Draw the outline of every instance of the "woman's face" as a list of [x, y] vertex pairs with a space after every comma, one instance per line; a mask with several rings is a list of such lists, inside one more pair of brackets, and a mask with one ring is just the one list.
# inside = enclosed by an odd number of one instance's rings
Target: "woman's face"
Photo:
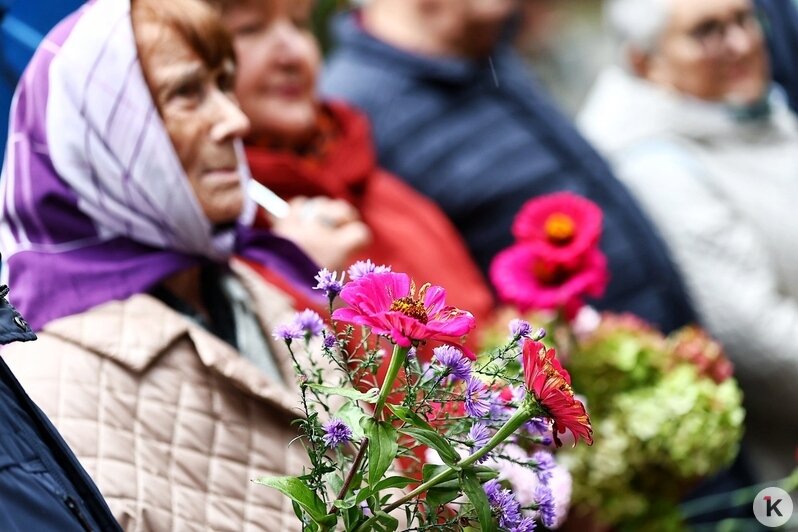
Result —
[[136, 29], [142, 66], [159, 112], [201, 208], [211, 223], [220, 225], [234, 222], [241, 214], [244, 204], [244, 194], [234, 142], [245, 135], [250, 124], [237, 105], [233, 93], [235, 78], [235, 65], [231, 59], [216, 68], [209, 68], [194, 50], [172, 29], [150, 23]]
[[309, 28], [312, 6], [311, 0], [252, 0], [226, 10], [222, 20], [233, 35], [238, 64], [235, 92], [241, 107], [252, 122], [252, 138], [271, 138], [288, 143], [301, 143], [314, 133], [317, 113], [316, 78], [320, 64], [320, 50]]

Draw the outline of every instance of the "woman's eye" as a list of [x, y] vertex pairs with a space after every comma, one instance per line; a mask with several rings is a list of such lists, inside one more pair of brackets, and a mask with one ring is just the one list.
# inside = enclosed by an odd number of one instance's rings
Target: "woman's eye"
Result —
[[242, 36], [246, 36], [258, 34], [262, 30], [264, 26], [261, 22], [254, 22], [253, 23], [242, 25], [237, 27], [233, 30], [234, 35]]
[[293, 23], [297, 28], [304, 29], [310, 29], [312, 25], [312, 17], [308, 14], [297, 15], [297, 16], [293, 17]]
[[223, 74], [219, 76], [217, 81], [217, 85], [220, 90], [224, 92], [233, 92], [235, 87], [235, 76], [230, 74]]
[[204, 90], [203, 84], [198, 82], [186, 82], [175, 87], [171, 94], [171, 98], [188, 99], [199, 99], [202, 97]]

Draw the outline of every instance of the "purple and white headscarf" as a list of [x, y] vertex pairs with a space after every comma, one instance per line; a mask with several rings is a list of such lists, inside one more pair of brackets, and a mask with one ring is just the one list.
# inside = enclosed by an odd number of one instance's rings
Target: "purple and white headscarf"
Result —
[[[154, 104], [139, 63], [130, 12], [130, 0], [94, 0], [60, 23], [42, 42], [18, 85], [12, 104], [8, 143], [0, 183], [0, 251], [3, 257], [3, 280], [12, 286], [12, 301], [36, 330], [56, 318], [81, 312], [101, 303], [145, 291], [173, 273], [205, 261], [224, 262], [235, 253], [265, 265], [301, 287], [310, 287], [317, 268], [292, 243], [250, 226], [255, 206], [250, 203], [236, 228], [217, 233], [202, 212]], [[239, 155], [243, 177], [248, 175], [243, 156]]]

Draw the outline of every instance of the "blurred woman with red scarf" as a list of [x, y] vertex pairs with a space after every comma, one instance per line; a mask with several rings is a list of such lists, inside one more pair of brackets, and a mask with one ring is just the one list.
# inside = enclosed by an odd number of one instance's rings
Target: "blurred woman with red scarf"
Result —
[[[285, 199], [301, 196], [326, 196], [345, 200], [354, 206], [371, 231], [372, 241], [351, 260], [371, 259], [373, 263], [390, 265], [394, 271], [408, 272], [418, 283], [428, 282], [445, 286], [450, 304], [472, 312], [478, 321], [488, 315], [494, 304], [490, 290], [455, 229], [439, 207], [378, 166], [368, 121], [360, 112], [341, 103], [320, 101], [316, 91], [316, 80], [321, 61], [319, 47], [309, 28], [313, 0], [213, 0], [222, 10], [224, 23], [233, 35], [238, 63], [236, 97], [252, 123], [246, 151], [253, 177]], [[264, 215], [260, 223], [269, 224]]]

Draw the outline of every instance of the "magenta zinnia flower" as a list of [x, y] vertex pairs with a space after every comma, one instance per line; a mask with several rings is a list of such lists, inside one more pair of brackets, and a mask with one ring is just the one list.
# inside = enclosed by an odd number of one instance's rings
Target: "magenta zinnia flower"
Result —
[[516, 217], [512, 229], [517, 241], [529, 244], [541, 260], [548, 264], [558, 264], [570, 268], [576, 267], [587, 252], [597, 246], [602, 230], [602, 213], [599, 207], [587, 199], [569, 192], [561, 192], [548, 195], [530, 200], [521, 209]]
[[418, 291], [407, 274], [390, 272], [380, 273], [376, 272], [346, 284], [339, 297], [350, 306], [335, 310], [332, 318], [342, 322], [369, 327], [377, 334], [389, 336], [398, 346], [407, 348], [416, 343], [427, 340], [436, 340], [455, 343], [475, 327], [475, 321], [471, 313], [445, 305], [445, 291], [442, 287], [425, 284]]
[[501, 300], [515, 306], [523, 313], [531, 310], [550, 309], [555, 310], [564, 308], [567, 314], [575, 313], [582, 304], [585, 296], [599, 297], [603, 294], [609, 279], [606, 257], [597, 249], [592, 249], [587, 252], [579, 268], [572, 270], [563, 266], [550, 267], [541, 262], [535, 246], [527, 243], [520, 243], [505, 249], [496, 256], [490, 268], [490, 278]]

